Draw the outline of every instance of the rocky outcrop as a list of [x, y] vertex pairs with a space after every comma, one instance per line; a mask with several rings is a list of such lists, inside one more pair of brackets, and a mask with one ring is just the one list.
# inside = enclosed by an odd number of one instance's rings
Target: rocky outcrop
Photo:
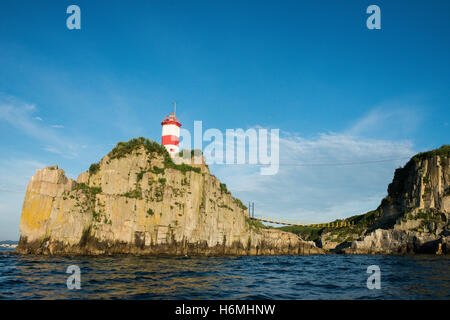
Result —
[[119, 253], [189, 255], [252, 255], [275, 254], [323, 254], [323, 250], [291, 233], [265, 228], [249, 218], [246, 208], [239, 199], [233, 197], [224, 184], [211, 174], [202, 160], [198, 165], [190, 159], [174, 163], [163, 147], [154, 142], [139, 138], [126, 143], [121, 143], [98, 163], [94, 164], [75, 181], [66, 177], [64, 171], [55, 166], [38, 170], [29, 183], [24, 201], [20, 225], [21, 238], [16, 252], [38, 254], [114, 254]]
[[351, 242], [347, 247], [342, 248], [342, 252], [359, 254], [374, 253], [392, 254], [403, 253], [448, 253], [450, 249], [449, 238], [450, 232], [449, 223], [450, 201], [450, 146], [443, 146], [442, 148], [416, 155], [402, 168], [396, 170], [393, 181], [388, 188], [388, 195], [382, 202], [375, 212], [373, 223], [367, 225], [359, 239]]
[[435, 253], [440, 254], [449, 252], [450, 244], [450, 233], [448, 221], [449, 217], [448, 213], [443, 213], [432, 210], [423, 211], [417, 209], [407, 215], [404, 219], [400, 219], [392, 229], [377, 229], [367, 234], [359, 240], [353, 242], [349, 248], [344, 248], [343, 252], [347, 253], [370, 254], [393, 254], [416, 253]]
[[[324, 230], [320, 235], [318, 239], [317, 238], [317, 243], [318, 247], [325, 249], [323, 250], [331, 251], [335, 250], [340, 247], [343, 243], [347, 243], [351, 241], [359, 239], [361, 235], [355, 231], [342, 234], [339, 230], [332, 230], [326, 231]], [[341, 230], [346, 230], [345, 228]]]

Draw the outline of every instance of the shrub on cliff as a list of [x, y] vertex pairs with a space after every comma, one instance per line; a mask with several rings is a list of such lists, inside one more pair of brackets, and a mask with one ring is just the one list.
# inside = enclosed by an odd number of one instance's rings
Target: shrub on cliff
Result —
[[94, 197], [98, 194], [102, 192], [102, 188], [100, 187], [91, 187], [87, 185], [84, 183], [77, 183], [74, 189], [77, 190], [82, 190], [86, 195], [90, 196], [94, 196]]
[[89, 169], [89, 173], [92, 175], [98, 172], [100, 168], [100, 164], [98, 163], [95, 163], [91, 164], [91, 165]]
[[[175, 169], [180, 171], [184, 174], [188, 171], [193, 171], [197, 173], [201, 172], [200, 168], [191, 166], [184, 164], [179, 165], [175, 164], [167, 151], [165, 147], [154, 141], [147, 139], [143, 137], [134, 138], [127, 142], [119, 142], [117, 145], [108, 155], [111, 159], [119, 159], [125, 156], [142, 147], [143, 147], [150, 153], [154, 152], [158, 154], [163, 156], [164, 160], [164, 167], [169, 168]], [[158, 173], [164, 173], [164, 168], [160, 168], [153, 166], [153, 172]], [[198, 150], [192, 150], [191, 155], [202, 153]], [[95, 165], [92, 170], [98, 170]]]
[[450, 145], [442, 145], [440, 148], [425, 152], [423, 152], [419, 153], [414, 156], [413, 156], [412, 160], [416, 161], [427, 159], [436, 156], [446, 157], [450, 157]]
[[234, 198], [235, 203], [239, 206], [238, 207], [244, 210], [247, 210], [248, 209], [247, 206], [244, 205], [240, 199], [236, 198]]
[[147, 171], [144, 170], [144, 171], [139, 172], [137, 175], [137, 181], [138, 183], [141, 179], [142, 181], [143, 176]]
[[366, 227], [372, 225], [376, 220], [377, 216], [377, 212], [375, 209], [364, 214], [352, 216], [346, 219], [346, 221], [352, 224], [357, 227], [359, 226], [362, 227]]
[[126, 142], [119, 142], [117, 145], [108, 155], [111, 159], [118, 159], [124, 157], [129, 154], [135, 150], [140, 149], [138, 148], [143, 147], [150, 153], [156, 152], [164, 157], [165, 161], [172, 162], [171, 158], [165, 147], [154, 141], [152, 141], [143, 137], [138, 138], [134, 138]]
[[197, 173], [201, 173], [201, 169], [199, 167], [195, 167], [184, 164], [176, 164], [171, 161], [166, 161], [164, 162], [165, 168], [172, 168], [180, 171], [184, 174], [188, 171], [193, 171]]
[[300, 236], [303, 239], [310, 241], [317, 241], [320, 237], [321, 232], [322, 234], [323, 228], [322, 229], [305, 226], [282, 226], [284, 227], [280, 227], [276, 228], [279, 229], [283, 231], [290, 232]]
[[153, 166], [153, 168], [152, 172], [156, 174], [164, 174], [165, 170], [165, 168], [160, 168], [156, 166]]
[[221, 192], [226, 194], [230, 194], [230, 192], [229, 192], [225, 183], [220, 183], [220, 188]]
[[255, 220], [248, 217], [245, 217], [246, 222], [250, 229], [256, 230], [263, 229], [268, 229], [272, 228], [272, 227], [264, 225], [261, 221]]
[[142, 199], [142, 194], [140, 190], [139, 189], [136, 189], [129, 191], [121, 195], [128, 198], [141, 199]]
[[447, 187], [444, 193], [444, 196], [449, 196], [450, 194], [450, 187]]

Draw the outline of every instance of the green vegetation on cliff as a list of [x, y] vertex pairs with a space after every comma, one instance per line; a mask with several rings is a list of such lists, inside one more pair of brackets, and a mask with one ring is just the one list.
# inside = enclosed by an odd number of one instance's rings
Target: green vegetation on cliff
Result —
[[164, 174], [165, 170], [165, 168], [160, 168], [156, 166], [153, 166], [153, 169], [150, 171], [156, 174]]
[[229, 192], [225, 183], [220, 183], [220, 188], [221, 192], [226, 194], [230, 194], [230, 192]]
[[449, 196], [450, 194], [450, 187], [447, 187], [447, 188], [444, 193], [444, 196]]
[[376, 220], [376, 210], [370, 211], [364, 214], [352, 216], [346, 219], [338, 219], [330, 222], [330, 224], [339, 224], [345, 221], [346, 222], [353, 225], [349, 226], [345, 226], [337, 228], [328, 227], [324, 227], [320, 228], [307, 226], [287, 226], [279, 227], [278, 229], [296, 234], [302, 237], [303, 239], [311, 241], [316, 241], [320, 238], [323, 233], [329, 233], [337, 235], [339, 239], [345, 240], [348, 235], [352, 234], [359, 233], [373, 225]]
[[119, 142], [116, 147], [112, 149], [112, 151], [107, 155], [112, 159], [119, 159], [142, 147], [143, 147], [150, 153], [154, 152], [159, 154], [163, 156], [166, 161], [172, 161], [169, 154], [164, 146], [154, 141], [152, 141], [143, 137], [134, 138], [126, 142]]
[[267, 229], [271, 229], [272, 227], [264, 225], [261, 221], [256, 220], [252, 219], [249, 217], [245, 217], [246, 221], [248, 225], [251, 230]]
[[134, 189], [132, 190], [127, 192], [121, 195], [128, 198], [137, 199], [142, 199], [142, 193], [140, 189]]
[[[148, 153], [156, 153], [164, 157], [164, 168], [159, 168], [155, 166], [153, 168], [153, 172], [158, 173], [164, 173], [165, 168], [169, 168], [181, 171], [184, 174], [189, 171], [192, 171], [198, 173], [202, 172], [200, 168], [191, 166], [186, 164], [175, 164], [167, 151], [165, 147], [154, 141], [147, 139], [143, 137], [134, 138], [126, 142], [119, 142], [116, 147], [112, 149], [112, 151], [107, 155], [112, 159], [119, 159], [125, 156], [142, 147], [144, 147]], [[98, 163], [93, 163], [89, 170], [91, 174], [96, 173], [100, 167]], [[192, 150], [192, 155], [198, 151], [196, 150]]]
[[402, 221], [405, 222], [408, 220], [416, 220], [420, 219], [421, 220], [423, 225], [425, 224], [432, 223], [441, 223], [446, 221], [446, 215], [438, 210], [429, 209], [429, 210], [422, 209], [420, 210], [414, 214], [415, 213], [407, 213], [402, 217]]
[[95, 163], [91, 164], [91, 165], [89, 169], [89, 173], [92, 175], [98, 172], [100, 168], [100, 164], [98, 163]]
[[369, 226], [373, 224], [376, 220], [377, 215], [377, 211], [375, 209], [364, 214], [352, 216], [344, 220], [348, 221], [352, 224], [354, 224], [354, 227], [358, 227], [356, 228], [362, 227], [364, 228]]
[[411, 161], [412, 160], [416, 162], [420, 160], [431, 158], [435, 156], [448, 157], [446, 158], [450, 157], [450, 145], [444, 145], [439, 148], [429, 151], [425, 152], [421, 152], [412, 157]]
[[102, 192], [102, 188], [100, 187], [91, 187], [87, 185], [84, 183], [77, 183], [74, 188], [74, 190], [82, 190], [85, 195], [90, 198], [94, 197], [94, 199], [96, 195]]
[[74, 190], [79, 191], [83, 193], [85, 197], [85, 201], [79, 201], [78, 197], [76, 198], [77, 202], [76, 206], [78, 206], [82, 208], [84, 212], [89, 213], [87, 212], [91, 212], [93, 219], [98, 222], [100, 221], [100, 213], [95, 210], [95, 203], [97, 194], [103, 193], [102, 192], [102, 188], [100, 187], [91, 187], [87, 185], [84, 183], [77, 183], [75, 186]]
[[310, 241], [315, 241], [319, 239], [320, 235], [324, 228], [318, 229], [320, 228], [315, 228], [304, 226], [286, 226], [277, 228], [283, 231], [290, 232], [300, 236], [302, 239]]
[[247, 210], [248, 209], [247, 206], [244, 205], [240, 199], [236, 198], [234, 198], [235, 203], [239, 206], [237, 207], [239, 207], [244, 210]]
[[169, 162], [164, 162], [165, 168], [170, 168], [175, 169], [180, 171], [184, 174], [189, 171], [192, 171], [200, 174], [201, 170], [199, 167], [195, 167], [182, 163], [184, 164], [176, 164], [171, 161]]

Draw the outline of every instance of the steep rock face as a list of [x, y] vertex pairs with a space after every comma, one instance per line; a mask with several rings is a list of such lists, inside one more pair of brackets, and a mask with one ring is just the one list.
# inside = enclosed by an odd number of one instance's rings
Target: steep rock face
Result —
[[420, 156], [416, 156], [403, 167], [395, 171], [393, 182], [388, 186], [388, 195], [382, 202], [378, 210], [380, 218], [379, 223], [381, 225], [394, 221], [406, 211], [414, 209], [435, 209], [439, 211], [450, 212], [450, 158], [442, 155], [435, 155], [430, 157]]
[[361, 238], [352, 242], [350, 246], [341, 250], [346, 253], [384, 253], [388, 254], [403, 253], [446, 253], [450, 251], [449, 237], [450, 233], [449, 224], [450, 200], [450, 167], [449, 146], [443, 146], [442, 148], [425, 153], [418, 154], [414, 157], [402, 168], [396, 170], [393, 181], [388, 188], [388, 194], [376, 211], [376, 219]]
[[224, 185], [213, 175], [205, 164], [191, 165], [176, 165], [167, 160], [167, 155], [137, 144], [138, 147], [117, 149], [120, 145], [87, 172], [81, 173], [76, 182], [66, 177], [64, 171], [55, 166], [38, 170], [28, 186], [22, 212], [20, 227], [21, 236], [17, 252], [22, 253], [53, 254], [102, 254], [125, 253], [145, 254], [208, 255], [234, 254], [243, 255], [276, 254], [307, 254], [324, 253], [321, 249], [291, 233], [263, 228], [249, 219], [246, 209], [238, 199], [233, 198]]

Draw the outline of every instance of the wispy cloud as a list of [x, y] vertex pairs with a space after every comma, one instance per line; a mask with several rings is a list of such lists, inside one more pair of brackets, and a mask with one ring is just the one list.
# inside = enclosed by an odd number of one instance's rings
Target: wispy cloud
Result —
[[[61, 137], [61, 133], [54, 131], [54, 129], [60, 129], [64, 127], [61, 125], [53, 125], [49, 128], [44, 125], [41, 118], [33, 116], [37, 109], [36, 105], [23, 102], [16, 98], [10, 96], [0, 95], [0, 121], [5, 121], [21, 132], [26, 134], [33, 139], [51, 146], [45, 146], [44, 150], [54, 153], [57, 153], [66, 158], [75, 158], [78, 154], [75, 145], [67, 143], [68, 137]], [[58, 150], [58, 152], [53, 151]]]
[[61, 128], [65, 128], [64, 127], [63, 125], [51, 125], [52, 128], [59, 128], [57, 129]]
[[60, 155], [64, 155], [65, 154], [61, 151], [55, 148], [51, 147], [44, 147], [42, 150], [52, 153]]
[[[391, 182], [395, 168], [403, 165], [414, 153], [412, 141], [406, 140], [391, 140], [367, 136], [367, 129], [377, 127], [381, 122], [396, 116], [392, 115], [383, 115], [378, 109], [371, 112], [342, 133], [321, 133], [312, 138], [305, 138], [293, 132], [280, 132], [280, 168], [278, 174], [271, 176], [262, 176], [259, 172], [259, 167], [248, 165], [211, 166], [213, 173], [217, 174], [242, 201], [255, 201], [257, 214], [298, 219], [308, 222], [324, 222], [334, 219], [362, 213], [377, 207], [380, 201], [386, 195], [387, 185]], [[390, 125], [395, 128], [396, 122], [382, 125], [389, 130]], [[391, 114], [401, 114], [400, 110]]]
[[395, 100], [381, 104], [375, 107], [362, 117], [356, 120], [353, 125], [344, 132], [349, 135], [362, 136], [382, 136], [394, 139], [415, 131], [421, 121], [422, 115], [421, 107], [419, 107], [415, 104], [407, 101]]

